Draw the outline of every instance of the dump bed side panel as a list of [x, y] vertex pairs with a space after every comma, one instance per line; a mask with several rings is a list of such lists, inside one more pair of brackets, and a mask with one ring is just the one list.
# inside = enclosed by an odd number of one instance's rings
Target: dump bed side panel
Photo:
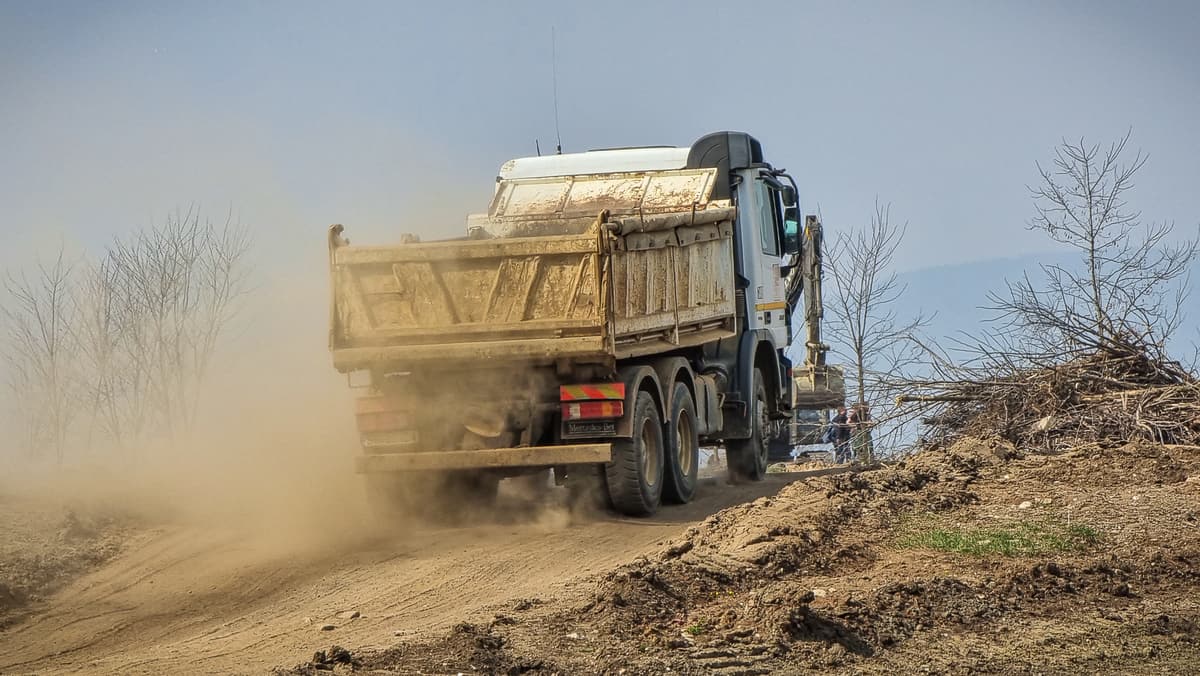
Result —
[[605, 356], [603, 300], [600, 277], [601, 255], [595, 234], [498, 240], [441, 242], [383, 247], [336, 246], [331, 251], [333, 298], [330, 339], [336, 367], [344, 371], [385, 363], [399, 367], [431, 360], [501, 358], [536, 361], [561, 357], [588, 358]]
[[617, 357], [643, 355], [682, 346], [695, 345], [734, 334], [735, 294], [732, 222], [723, 221], [697, 226], [676, 228], [663, 231], [628, 234], [621, 238], [612, 256], [613, 278], [613, 332]]

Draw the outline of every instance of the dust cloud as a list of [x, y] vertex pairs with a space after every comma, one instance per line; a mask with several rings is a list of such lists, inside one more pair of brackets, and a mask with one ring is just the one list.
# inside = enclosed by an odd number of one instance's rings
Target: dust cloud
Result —
[[351, 395], [343, 379], [331, 367], [325, 343], [326, 296], [323, 260], [312, 269], [290, 275], [276, 274], [248, 296], [204, 386], [194, 429], [186, 438], [150, 440], [130, 449], [89, 444], [83, 432], [61, 466], [7, 459], [0, 490], [61, 505], [75, 511], [131, 519], [148, 526], [184, 526], [238, 532], [285, 549], [319, 546], [336, 541], [344, 544], [369, 533], [359, 477], [353, 471], [353, 458], [357, 450]]
[[[323, 231], [312, 231], [307, 239], [267, 251], [260, 235], [251, 251], [255, 280], [219, 348], [204, 384], [194, 430], [184, 438], [154, 440], [131, 448], [106, 447], [88, 439], [81, 429], [63, 465], [29, 462], [3, 450], [17, 430], [3, 430], [0, 441], [4, 470], [0, 475], [0, 495], [18, 495], [82, 514], [133, 521], [143, 527], [227, 533], [231, 538], [254, 542], [257, 549], [283, 554], [378, 545], [382, 537], [390, 543], [428, 524], [406, 517], [384, 525], [368, 509], [363, 477], [354, 472], [354, 457], [361, 452], [354, 424], [353, 399], [358, 393], [333, 369], [328, 348], [328, 268]], [[548, 472], [541, 480], [504, 481], [495, 507], [465, 515], [458, 526], [503, 522], [553, 532], [595, 515], [570, 503], [564, 489], [551, 487]], [[449, 224], [443, 215], [415, 223], [443, 222], [442, 228], [396, 226], [394, 234], [419, 230], [428, 238], [458, 236], [465, 228], [465, 213]], [[461, 496], [445, 493], [434, 497], [433, 510], [460, 502]], [[372, 243], [388, 242], [385, 228], [365, 228]]]

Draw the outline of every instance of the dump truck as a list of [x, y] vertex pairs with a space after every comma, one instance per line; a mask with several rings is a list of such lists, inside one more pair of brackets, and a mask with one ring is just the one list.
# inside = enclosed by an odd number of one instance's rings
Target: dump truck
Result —
[[[812, 215], [800, 222], [797, 183], [784, 171], [766, 163], [760, 141], [742, 132], [716, 132], [686, 147], [637, 147], [520, 158], [502, 164], [487, 213], [468, 216], [464, 236], [428, 242], [403, 234], [395, 244], [352, 245], [342, 224], [331, 226], [328, 235], [331, 284], [330, 343], [333, 365], [362, 391], [354, 406], [362, 453], [355, 458], [374, 506], [411, 503], [415, 486], [479, 502], [492, 500], [503, 478], [539, 474], [566, 486], [596, 485], [612, 509], [627, 515], [652, 515], [663, 502], [686, 503], [696, 495], [700, 445], [723, 444], [733, 481], [761, 480], [767, 468], [770, 430], [796, 408], [823, 409], [840, 403], [844, 394], [830, 388], [820, 328], [821, 223]], [[804, 304], [806, 363], [793, 367], [783, 350], [792, 342], [792, 316]]]

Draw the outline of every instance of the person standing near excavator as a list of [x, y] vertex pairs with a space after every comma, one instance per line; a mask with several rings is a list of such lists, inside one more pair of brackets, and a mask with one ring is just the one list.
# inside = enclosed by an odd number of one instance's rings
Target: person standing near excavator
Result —
[[847, 417], [850, 434], [850, 445], [852, 449], [852, 461], [862, 464], [873, 464], [874, 456], [871, 428], [873, 424], [867, 404], [861, 401], [852, 407]]
[[839, 406], [837, 414], [830, 422], [832, 442], [834, 446], [834, 463], [839, 464], [848, 463], [851, 459], [851, 451], [850, 447], [851, 431], [847, 410], [845, 406]]

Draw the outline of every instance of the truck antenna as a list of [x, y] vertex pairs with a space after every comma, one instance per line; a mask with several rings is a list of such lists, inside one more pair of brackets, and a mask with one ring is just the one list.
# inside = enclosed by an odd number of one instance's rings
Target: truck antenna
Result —
[[553, 25], [551, 34], [552, 42], [552, 76], [553, 98], [556, 138], [556, 154], [562, 154], [562, 147], [559, 120], [558, 91], [557, 88], [557, 67], [556, 44], [556, 31]]
[[540, 157], [541, 155], [540, 149], [540, 145], [539, 141], [535, 137], [535, 148], [537, 156]]

